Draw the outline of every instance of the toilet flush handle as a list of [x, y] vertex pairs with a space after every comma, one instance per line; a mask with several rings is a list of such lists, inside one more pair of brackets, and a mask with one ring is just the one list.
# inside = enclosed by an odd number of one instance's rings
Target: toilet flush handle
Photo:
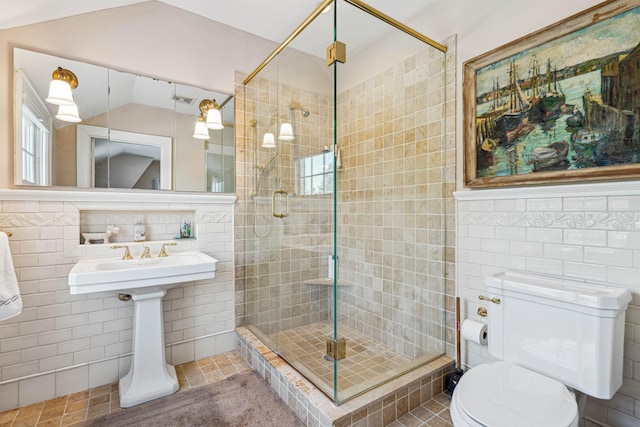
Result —
[[494, 297], [493, 298], [482, 295], [479, 295], [479, 299], [482, 300], [489, 301], [496, 304], [500, 304], [500, 298]]

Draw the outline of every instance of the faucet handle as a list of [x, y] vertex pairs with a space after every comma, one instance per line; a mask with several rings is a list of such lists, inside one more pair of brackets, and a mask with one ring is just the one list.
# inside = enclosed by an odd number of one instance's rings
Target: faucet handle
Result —
[[125, 250], [124, 254], [122, 258], [124, 260], [128, 260], [133, 259], [133, 258], [130, 253], [129, 247], [125, 245], [114, 245], [110, 247], [112, 248], [110, 249], [120, 249], [124, 248]]
[[145, 246], [143, 248], [143, 252], [141, 256], [141, 258], [151, 258], [150, 249], [149, 247]]
[[178, 244], [175, 242], [171, 242], [169, 243], [165, 243], [163, 244], [159, 254], [158, 257], [167, 257], [168, 255], [165, 249], [166, 246], [175, 246]]

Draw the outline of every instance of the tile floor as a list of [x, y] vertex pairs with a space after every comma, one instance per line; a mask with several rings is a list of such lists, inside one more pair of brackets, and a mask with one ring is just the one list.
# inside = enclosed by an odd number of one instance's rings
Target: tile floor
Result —
[[[418, 360], [413, 361], [409, 358], [369, 338], [355, 330], [339, 323], [339, 337], [345, 337], [347, 341], [347, 352], [346, 357], [338, 362], [338, 389], [341, 400], [357, 394], [405, 370], [410, 366], [423, 363], [422, 361], [438, 357], [436, 353], [423, 356]], [[333, 362], [327, 361], [324, 357], [326, 353], [326, 338], [332, 334], [333, 324], [329, 322], [320, 322], [282, 331], [277, 337], [275, 333], [265, 337], [269, 343], [278, 341], [280, 352], [287, 361], [316, 384], [328, 396], [333, 396], [334, 367]]]
[[[119, 398], [118, 387], [117, 383], [84, 391], [0, 413], [0, 427], [55, 426], [82, 426], [88, 420], [122, 410], [119, 406]], [[237, 373], [249, 372], [251, 368], [238, 352], [234, 351], [201, 359], [197, 361], [175, 366], [181, 392], [199, 386], [214, 383]]]
[[[111, 384], [84, 391], [0, 413], [0, 427], [55, 426], [85, 426], [91, 419], [122, 410], [119, 406], [118, 384]], [[237, 373], [244, 373], [252, 369], [238, 352], [233, 351], [176, 366], [176, 370], [180, 386], [179, 392], [219, 381]], [[433, 427], [452, 426], [449, 411], [449, 397], [442, 393], [389, 425], [389, 427]]]
[[448, 427], [453, 426], [451, 419], [449, 410], [450, 398], [443, 393], [441, 393], [417, 408], [391, 423], [386, 427]]

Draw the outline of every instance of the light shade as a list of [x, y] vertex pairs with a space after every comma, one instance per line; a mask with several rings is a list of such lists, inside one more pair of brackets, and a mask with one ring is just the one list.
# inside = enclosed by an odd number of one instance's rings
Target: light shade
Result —
[[206, 140], [210, 138], [207, 126], [206, 126], [204, 118], [201, 114], [196, 123], [193, 138], [202, 140]]
[[278, 139], [281, 140], [293, 140], [294, 138], [293, 134], [292, 125], [289, 123], [282, 123]]
[[65, 81], [61, 80], [52, 80], [50, 84], [49, 93], [46, 101], [52, 104], [57, 105], [75, 105], [70, 84]]
[[58, 111], [55, 118], [62, 121], [76, 123], [81, 122], [81, 118], [79, 116], [78, 108], [76, 104], [70, 105], [61, 105], [58, 107]]
[[220, 130], [224, 128], [221, 117], [221, 113], [219, 109], [215, 108], [210, 108], [207, 113], [206, 118], [206, 127], [210, 129]]
[[264, 134], [263, 138], [262, 147], [265, 148], [274, 148], [276, 147], [275, 143], [275, 139], [273, 133], [269, 132], [268, 132]]

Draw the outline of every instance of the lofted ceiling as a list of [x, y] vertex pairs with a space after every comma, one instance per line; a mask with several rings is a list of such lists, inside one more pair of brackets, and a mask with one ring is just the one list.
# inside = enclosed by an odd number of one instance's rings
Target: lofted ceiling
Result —
[[[362, 0], [367, 4], [436, 41], [441, 41], [453, 34], [488, 48], [493, 48], [504, 43], [506, 33], [513, 39], [545, 26], [559, 18], [563, 18], [600, 2], [602, 0], [539, 0], [532, 2], [503, 0]], [[0, 0], [0, 30], [111, 8], [125, 6], [146, 1], [160, 1], [164, 3], [224, 24], [280, 44], [321, 2], [321, 0]], [[363, 30], [355, 24], [342, 27], [356, 36]], [[367, 32], [371, 34], [369, 26], [365, 24]]]
[[[320, 0], [157, 0], [173, 6], [278, 43], [282, 41], [320, 4]], [[124, 6], [142, 2], [147, 0], [15, 0], [0, 0], [0, 30], [116, 7]], [[399, 21], [405, 22], [424, 13], [425, 9], [438, 3], [446, 3], [446, 0], [365, 0], [366, 3]], [[463, 0], [471, 3], [475, 0]]]

